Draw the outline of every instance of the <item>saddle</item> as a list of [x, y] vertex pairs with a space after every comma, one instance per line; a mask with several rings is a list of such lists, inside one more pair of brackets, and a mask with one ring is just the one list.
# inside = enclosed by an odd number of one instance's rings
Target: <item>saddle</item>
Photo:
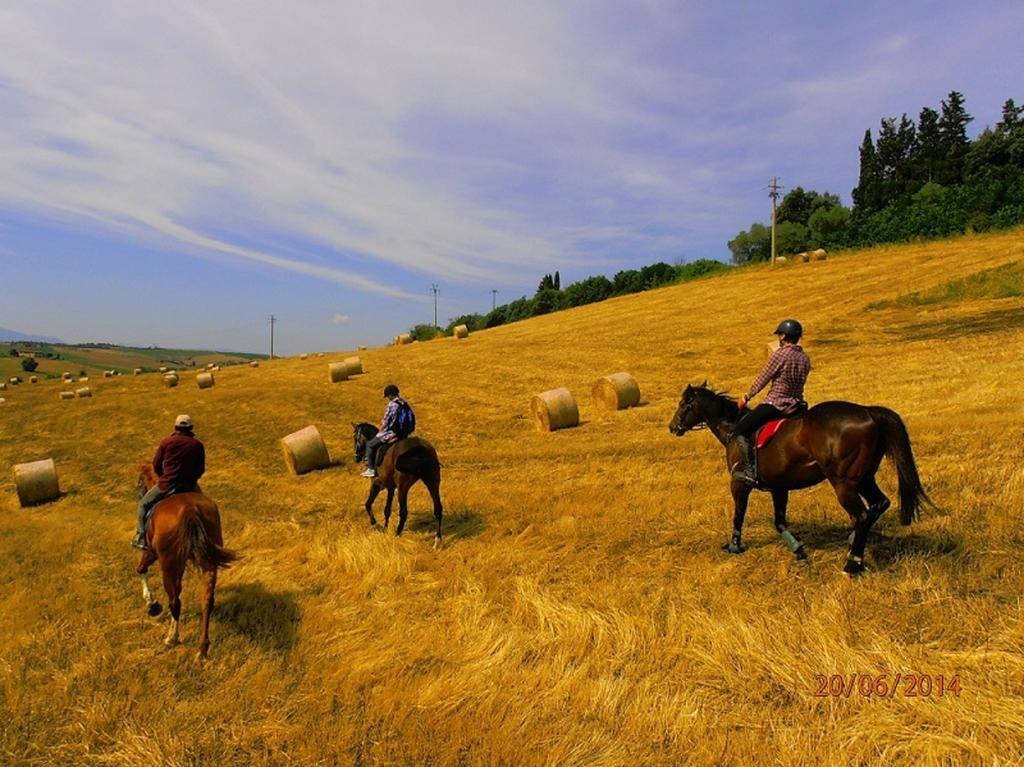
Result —
[[756, 433], [754, 443], [755, 449], [761, 449], [768, 443], [781, 427], [790, 418], [784, 418], [770, 421], [760, 428]]

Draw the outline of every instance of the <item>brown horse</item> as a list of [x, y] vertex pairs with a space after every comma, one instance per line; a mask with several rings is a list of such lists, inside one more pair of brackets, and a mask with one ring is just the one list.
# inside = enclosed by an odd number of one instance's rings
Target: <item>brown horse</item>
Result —
[[[381, 464], [377, 469], [378, 475], [372, 482], [370, 492], [364, 506], [372, 525], [377, 526], [377, 521], [372, 511], [373, 503], [382, 490], [387, 490], [384, 512], [384, 530], [388, 527], [394, 495], [397, 488], [399, 504], [399, 521], [396, 531], [397, 537], [402, 534], [408, 514], [407, 499], [409, 490], [417, 481], [422, 480], [433, 500], [433, 510], [436, 521], [435, 548], [440, 545], [442, 538], [441, 532], [443, 509], [439, 491], [441, 477], [440, 464], [436, 451], [427, 441], [417, 437], [408, 437], [395, 444], [387, 451]], [[366, 443], [377, 434], [378, 428], [368, 423], [353, 424], [355, 460], [360, 463], [365, 459]]]
[[[238, 558], [234, 553], [224, 548], [218, 506], [201, 492], [176, 493], [158, 502], [151, 512], [146, 531], [148, 547], [142, 554], [136, 571], [142, 578], [143, 594], [152, 617], [158, 615], [162, 609], [150, 590], [146, 573], [152, 563], [159, 560], [164, 587], [168, 597], [171, 622], [164, 644], [172, 645], [177, 643], [181, 605], [180, 598], [183, 574], [189, 561], [204, 573], [203, 603], [202, 608], [203, 625], [199, 656], [205, 659], [209, 646], [209, 618], [213, 607], [218, 568], [225, 568]], [[157, 482], [158, 478], [150, 463], [138, 463], [140, 497]]]
[[[810, 487], [828, 479], [853, 524], [850, 550], [844, 571], [852, 576], [864, 571], [863, 558], [868, 534], [872, 526], [891, 504], [876, 482], [875, 475], [883, 457], [888, 456], [895, 466], [898, 478], [901, 524], [910, 525], [923, 502], [931, 503], [921, 484], [905, 424], [897, 413], [884, 407], [829, 400], [787, 420], [768, 444], [756, 452], [756, 467], [759, 478], [758, 489], [771, 491], [774, 506], [776, 530], [799, 560], [807, 558], [803, 545], [787, 530], [786, 513], [789, 491]], [[668, 429], [677, 436], [705, 425], [726, 448], [726, 468], [732, 471], [740, 460], [738, 447], [728, 438], [741, 413], [735, 400], [704, 385], [687, 386]], [[735, 507], [732, 540], [722, 548], [734, 554], [742, 553], [741, 533], [751, 487], [733, 478], [730, 485]]]

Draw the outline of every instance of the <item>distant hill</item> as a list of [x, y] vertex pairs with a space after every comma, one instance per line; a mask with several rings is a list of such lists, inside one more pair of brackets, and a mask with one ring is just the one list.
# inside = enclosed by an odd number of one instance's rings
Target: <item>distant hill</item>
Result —
[[62, 344], [65, 342], [60, 339], [46, 336], [26, 334], [6, 328], [0, 327], [0, 341], [27, 341], [56, 344]]

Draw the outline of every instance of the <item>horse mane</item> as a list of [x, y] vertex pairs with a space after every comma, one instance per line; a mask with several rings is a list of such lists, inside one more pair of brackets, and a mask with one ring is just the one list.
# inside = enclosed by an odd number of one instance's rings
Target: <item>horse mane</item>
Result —
[[152, 487], [158, 482], [159, 478], [150, 462], [138, 462], [136, 465], [136, 469], [143, 480], [147, 489]]
[[717, 405], [720, 415], [732, 419], [738, 418], [739, 414], [739, 409], [737, 400], [724, 392], [715, 389], [706, 385], [693, 387], [693, 390], [697, 392], [706, 399], [710, 399]]

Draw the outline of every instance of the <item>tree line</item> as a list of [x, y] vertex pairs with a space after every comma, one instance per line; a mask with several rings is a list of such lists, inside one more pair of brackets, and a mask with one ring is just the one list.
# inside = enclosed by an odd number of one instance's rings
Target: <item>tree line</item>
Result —
[[713, 259], [699, 259], [692, 262], [673, 265], [661, 262], [639, 268], [619, 271], [612, 278], [602, 275], [591, 276], [562, 287], [559, 271], [544, 275], [532, 297], [523, 296], [511, 302], [497, 306], [491, 312], [465, 314], [450, 320], [444, 330], [429, 324], [417, 325], [409, 330], [415, 340], [429, 340], [441, 334], [452, 335], [454, 327], [464, 324], [472, 331], [495, 327], [524, 319], [601, 301], [612, 297], [634, 293], [702, 277], [729, 269], [728, 265]]
[[[1024, 223], [1024, 109], [1009, 98], [1003, 105], [1001, 120], [993, 127], [986, 127], [974, 141], [968, 139], [967, 128], [974, 118], [967, 112], [963, 94], [952, 90], [937, 110], [927, 106], [921, 109], [916, 123], [904, 113], [900, 118], [883, 118], [876, 134], [867, 129], [860, 147], [858, 184], [852, 191], [853, 209], [845, 208], [836, 195], [795, 188], [785, 196], [776, 214], [777, 253], [785, 254], [821, 247], [828, 249], [862, 246], [1008, 228]], [[767, 260], [770, 256], [770, 227], [756, 222], [727, 243], [735, 263]]]

